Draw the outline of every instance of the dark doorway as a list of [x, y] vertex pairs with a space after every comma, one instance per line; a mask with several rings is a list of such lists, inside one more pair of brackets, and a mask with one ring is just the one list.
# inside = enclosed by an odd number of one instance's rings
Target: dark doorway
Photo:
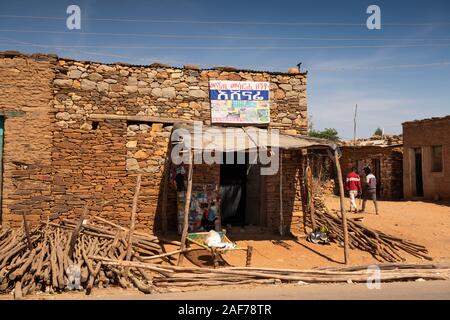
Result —
[[[235, 160], [235, 164], [222, 164], [220, 167], [220, 211], [222, 226], [230, 225], [235, 226], [241, 226], [245, 225], [246, 192], [247, 164], [236, 164]], [[224, 155], [224, 159], [229, 159], [229, 155], [228, 158]], [[236, 159], [236, 154], [234, 154], [235, 158]]]
[[376, 179], [376, 190], [377, 196], [381, 196], [383, 192], [381, 182], [381, 168], [380, 159], [372, 159], [372, 165], [371, 163], [373, 174], [375, 175]]
[[424, 195], [423, 188], [423, 184], [422, 163], [422, 152], [421, 148], [414, 148], [415, 168], [415, 184], [416, 196], [419, 197], [423, 197]]
[[[245, 154], [245, 164], [242, 164], [244, 160], [243, 154], [239, 154], [241, 164], [222, 164], [220, 176], [220, 192], [221, 202], [220, 206], [221, 214], [221, 221], [223, 226], [230, 225], [234, 226], [257, 225], [263, 224], [261, 213], [263, 206], [261, 194], [261, 185], [263, 178], [260, 173], [261, 166], [258, 164], [248, 164], [248, 154]], [[234, 163], [239, 162], [237, 161], [238, 153], [224, 155], [224, 159], [229, 159], [234, 156]]]

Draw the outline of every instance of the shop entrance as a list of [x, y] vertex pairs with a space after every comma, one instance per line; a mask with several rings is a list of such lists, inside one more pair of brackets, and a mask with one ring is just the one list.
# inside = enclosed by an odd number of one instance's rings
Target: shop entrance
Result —
[[423, 197], [424, 195], [423, 186], [423, 182], [422, 161], [422, 152], [421, 148], [414, 148], [414, 153], [415, 173], [415, 195], [418, 197]]
[[[262, 210], [261, 192], [262, 178], [260, 174], [260, 165], [256, 164], [250, 165], [247, 158], [244, 164], [228, 164], [222, 164], [220, 172], [220, 192], [221, 204], [220, 209], [222, 226], [230, 225], [235, 226], [260, 225], [263, 223], [261, 214]], [[236, 152], [234, 155], [236, 160]]]
[[372, 173], [375, 175], [376, 179], [376, 190], [377, 196], [381, 196], [383, 193], [381, 181], [381, 168], [380, 159], [372, 159], [371, 163]]

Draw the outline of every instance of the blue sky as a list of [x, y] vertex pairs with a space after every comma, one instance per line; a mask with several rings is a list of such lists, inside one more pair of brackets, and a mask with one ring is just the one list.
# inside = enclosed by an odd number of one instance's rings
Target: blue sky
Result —
[[[308, 1], [249, 1], [239, 0], [218, 1], [204, 0], [173, 1], [31, 1], [15, 0], [0, 2], [0, 50], [16, 50], [24, 52], [51, 52], [63, 57], [106, 62], [124, 62], [136, 64], [149, 64], [156, 61], [179, 66], [190, 62], [206, 67], [227, 65], [262, 70], [284, 71], [300, 62], [309, 73], [308, 85], [309, 112], [316, 130], [334, 126], [343, 138], [352, 138], [354, 106], [358, 103], [358, 137], [368, 137], [380, 126], [388, 133], [401, 133], [401, 125], [403, 121], [450, 114], [450, 1], [443, 0], [421, 1], [326, 1], [322, 0]], [[81, 30], [67, 30], [66, 25], [66, 7], [75, 3], [81, 7]], [[368, 30], [365, 25], [367, 17], [366, 8], [374, 3], [381, 8], [381, 30]]]

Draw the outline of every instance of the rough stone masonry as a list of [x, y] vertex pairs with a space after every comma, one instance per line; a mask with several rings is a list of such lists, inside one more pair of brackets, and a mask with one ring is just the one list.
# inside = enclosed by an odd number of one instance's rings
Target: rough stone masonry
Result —
[[[107, 119], [93, 119], [94, 114], [169, 118], [202, 121], [206, 126], [210, 124], [209, 79], [271, 82], [270, 128], [277, 128], [288, 134], [306, 134], [308, 125], [306, 87], [306, 73], [295, 72], [283, 73], [238, 70], [228, 67], [203, 70], [193, 65], [177, 68], [159, 64], [136, 66], [124, 64], [105, 64], [65, 59], [52, 55], [26, 55], [15, 52], [2, 52], [0, 56], [0, 114], [5, 120], [3, 160], [2, 225], [20, 226], [22, 219], [21, 214], [25, 213], [30, 222], [35, 223], [48, 217], [77, 217], [88, 206], [90, 212], [123, 224], [128, 225], [137, 172], [143, 173], [137, 218], [139, 227], [156, 232], [160, 227], [163, 176], [166, 170], [165, 161], [172, 124], [166, 122]], [[300, 227], [302, 210], [300, 182], [302, 157], [299, 151], [285, 152], [283, 157], [284, 221], [290, 226]], [[279, 221], [279, 175], [264, 178], [264, 226], [275, 230]], [[194, 181], [219, 183], [221, 167], [202, 165], [194, 169]], [[168, 196], [168, 229], [176, 230], [176, 192], [171, 189]]]

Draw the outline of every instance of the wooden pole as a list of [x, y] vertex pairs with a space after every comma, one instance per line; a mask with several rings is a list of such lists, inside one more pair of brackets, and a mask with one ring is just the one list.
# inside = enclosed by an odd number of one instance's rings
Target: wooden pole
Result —
[[192, 187], [193, 164], [193, 151], [191, 150], [189, 154], [189, 162], [188, 177], [188, 181], [186, 193], [185, 198], [185, 202], [183, 222], [183, 228], [181, 240], [180, 250], [181, 250], [178, 261], [178, 265], [181, 265], [183, 258], [183, 254], [186, 248], [186, 241], [188, 230], [189, 224], [188, 226], [189, 218], [189, 211], [191, 199]]
[[167, 233], [167, 214], [168, 188], [170, 172], [170, 154], [171, 150], [170, 145], [169, 145], [166, 156], [165, 163], [165, 172], [163, 190], [163, 195], [162, 210], [161, 214], [162, 226], [162, 233], [165, 234]]
[[317, 226], [316, 224], [315, 215], [314, 198], [313, 185], [312, 176], [312, 172], [311, 168], [309, 164], [309, 160], [307, 160], [307, 168], [306, 168], [308, 195], [308, 204], [310, 213], [311, 223], [313, 231], [315, 230]]
[[82, 228], [84, 218], [87, 214], [88, 210], [88, 205], [86, 204], [80, 217], [78, 222], [73, 231], [71, 237], [69, 244], [68, 255], [70, 259], [72, 259], [75, 246], [78, 236]]
[[357, 124], [356, 119], [357, 115], [357, 111], [358, 107], [356, 103], [354, 117], [354, 124], [353, 141], [355, 147], [356, 145], [356, 136]]
[[137, 176], [136, 187], [134, 196], [133, 200], [131, 216], [130, 227], [129, 229], [127, 242], [128, 244], [126, 257], [126, 261], [131, 259], [132, 249], [132, 235], [135, 228], [135, 224], [137, 207], [138, 199], [140, 191], [141, 185], [141, 175], [140, 172]]
[[280, 208], [280, 222], [279, 231], [281, 236], [284, 236], [284, 226], [283, 207], [283, 186], [282, 181], [283, 183], [282, 159], [282, 149], [280, 149], [280, 179], [279, 188]]
[[189, 248], [184, 250], [186, 251], [182, 252], [181, 249], [180, 249], [170, 252], [157, 255], [148, 256], [144, 257], [140, 257], [140, 259], [138, 260], [145, 261], [153, 260], [155, 259], [162, 258], [174, 255], [179, 253], [183, 253], [191, 251], [196, 250], [198, 249], [194, 248]]
[[355, 107], [354, 118], [353, 142], [353, 148], [352, 161], [356, 161], [355, 154], [356, 156], [356, 139], [357, 121], [357, 111], [358, 107], [356, 103]]
[[[301, 187], [300, 190], [301, 190], [302, 210], [306, 213], [307, 213], [308, 208], [307, 197], [307, 190], [306, 192], [307, 186], [305, 177], [306, 175], [306, 165], [305, 154], [304, 149], [302, 149], [301, 168], [301, 173], [299, 179], [299, 183]], [[307, 215], [308, 214], [303, 214], [303, 230], [306, 236], [307, 232]]]
[[347, 220], [345, 211], [344, 206], [344, 190], [343, 181], [340, 163], [337, 149], [335, 149], [334, 152], [334, 157], [339, 185], [340, 201], [340, 208], [343, 227], [344, 245], [344, 258], [345, 264], [349, 264], [349, 255], [348, 257], [349, 252], [348, 235]]

